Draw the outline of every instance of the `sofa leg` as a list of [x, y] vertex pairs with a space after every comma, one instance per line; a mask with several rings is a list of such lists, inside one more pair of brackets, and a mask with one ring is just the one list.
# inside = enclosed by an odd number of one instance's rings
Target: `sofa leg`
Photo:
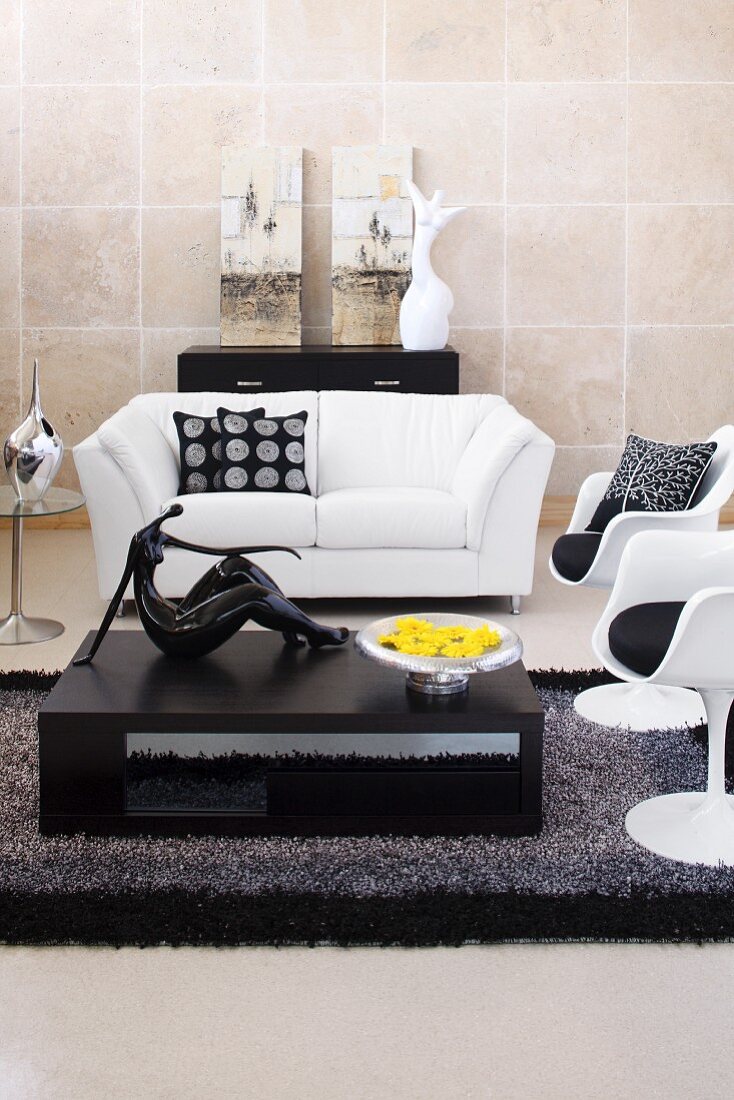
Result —
[[514, 595], [510, 597], [511, 607], [511, 613], [514, 615], [519, 615], [521, 611], [521, 601], [522, 597], [518, 595]]
[[125, 610], [125, 605], [124, 600], [121, 600], [119, 604], [118, 608], [116, 612], [116, 618], [124, 618], [126, 613]]

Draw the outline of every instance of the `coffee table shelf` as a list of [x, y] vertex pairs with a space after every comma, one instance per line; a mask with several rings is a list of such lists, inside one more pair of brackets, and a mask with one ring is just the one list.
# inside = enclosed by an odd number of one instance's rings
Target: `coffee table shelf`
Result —
[[[267, 632], [242, 631], [215, 653], [194, 662], [165, 658], [140, 631], [111, 631], [91, 666], [67, 668], [39, 712], [40, 826], [42, 833], [76, 832], [172, 835], [210, 833], [229, 835], [532, 834], [541, 828], [543, 711], [522, 663], [474, 677], [468, 693], [444, 697], [423, 696], [406, 690], [403, 675], [362, 660], [350, 642], [342, 648], [317, 651], [284, 647], [281, 637]], [[326, 744], [339, 759], [324, 766], [312, 761], [265, 768], [266, 805], [261, 809], [129, 806], [127, 773], [129, 744], [171, 742], [231, 746], [233, 734], [254, 751], [273, 760], [284, 742], [312, 753], [314, 745]], [[508, 737], [518, 748], [499, 765], [481, 746], [508, 745]], [[358, 765], [345, 767], [338, 761], [357, 749]], [[91, 635], [80, 645], [79, 654], [89, 646]]]

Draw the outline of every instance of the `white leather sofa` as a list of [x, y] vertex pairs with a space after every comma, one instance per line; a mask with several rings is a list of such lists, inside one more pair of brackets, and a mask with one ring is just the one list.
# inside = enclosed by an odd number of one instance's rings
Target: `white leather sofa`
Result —
[[[509, 595], [517, 599], [532, 590], [537, 523], [555, 443], [499, 396], [490, 395], [425, 395], [335, 391], [293, 391], [269, 394], [197, 393], [153, 393], [136, 396], [73, 451], [92, 526], [101, 597], [110, 600], [121, 575], [131, 535], [175, 499], [183, 503], [183, 515], [169, 521], [168, 530], [186, 540], [215, 547], [281, 543], [299, 549], [301, 560], [274, 552], [256, 558], [291, 597], [360, 597]], [[306, 408], [305, 471], [313, 496], [278, 493], [218, 493], [177, 496], [179, 480], [178, 439], [172, 415], [178, 409], [209, 418], [221, 406], [242, 412], [261, 405], [275, 417]], [[172, 548], [155, 576], [163, 595], [181, 597], [212, 562], [209, 558]]]

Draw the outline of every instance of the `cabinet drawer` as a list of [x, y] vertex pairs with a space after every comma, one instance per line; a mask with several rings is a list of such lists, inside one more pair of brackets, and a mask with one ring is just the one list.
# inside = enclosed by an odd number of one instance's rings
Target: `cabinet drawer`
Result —
[[289, 363], [276, 363], [268, 356], [260, 360], [255, 356], [249, 355], [238, 361], [234, 356], [225, 357], [220, 355], [208, 362], [199, 355], [189, 358], [185, 353], [179, 356], [178, 367], [178, 388], [179, 392], [208, 391], [236, 392], [241, 393], [278, 392], [296, 390], [318, 390], [318, 371], [315, 363], [300, 363], [295, 366]]
[[389, 362], [356, 363], [352, 360], [322, 362], [319, 367], [319, 388], [323, 390], [335, 389], [386, 392], [443, 393], [458, 393], [458, 363], [422, 359], [420, 363], [408, 363], [403, 359], [393, 364]]

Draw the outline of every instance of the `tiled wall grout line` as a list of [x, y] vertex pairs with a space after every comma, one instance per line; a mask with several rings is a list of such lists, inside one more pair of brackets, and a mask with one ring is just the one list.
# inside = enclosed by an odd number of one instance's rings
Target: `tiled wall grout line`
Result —
[[[504, 87], [505, 81], [403, 81], [383, 80], [349, 81], [343, 80], [321, 81], [226, 81], [214, 80], [142, 82], [145, 89], [179, 87], [243, 87], [258, 88], [264, 83], [266, 87], [338, 87], [342, 86], [367, 87], [383, 83], [387, 85], [405, 87], [418, 86], [445, 87]], [[531, 87], [554, 86], [609, 87], [623, 87], [627, 84], [634, 86], [733, 86], [734, 81], [720, 80], [631, 80], [508, 80], [509, 86]], [[70, 82], [44, 82], [28, 81], [25, 86], [36, 88], [67, 88], [138, 87], [138, 82], [102, 82], [92, 81]], [[0, 84], [0, 89], [19, 87], [19, 82]]]
[[266, 145], [265, 106], [265, 28], [266, 16], [265, 16], [267, 0], [261, 0], [260, 5], [260, 88], [261, 134], [261, 144]]
[[[626, 203], [622, 202], [573, 202], [569, 203], [555, 202], [538, 203], [516, 202], [464, 202], [459, 195], [455, 200], [456, 205], [461, 205], [474, 209], [517, 209], [612, 208], [623, 209], [627, 206], [634, 208], [665, 208], [672, 207], [713, 209], [734, 207], [734, 202], [709, 201], [695, 202], [657, 202], [643, 201]], [[204, 210], [219, 209], [219, 202], [185, 204], [165, 203], [144, 203], [68, 204], [36, 204], [24, 203], [20, 204], [25, 210], [137, 210], [141, 204], [144, 209], [159, 210]], [[318, 209], [331, 209], [331, 203], [302, 203], [303, 208]], [[0, 205], [0, 210], [16, 210], [18, 205], [6, 206]]]
[[381, 143], [386, 144], [386, 140], [387, 97], [386, 93], [387, 85], [387, 0], [383, 0], [382, 7], [382, 101], [381, 136]]
[[[24, 326], [25, 331], [136, 331], [141, 327], [157, 331], [188, 331], [192, 329], [218, 328], [217, 323], [188, 325], [140, 324], [129, 325], [105, 324], [72, 325], [28, 324]], [[578, 323], [570, 324], [549, 323], [543, 324], [511, 323], [507, 326], [509, 330], [572, 330], [622, 330], [626, 327], [623, 322], [607, 322], [609, 323], [589, 324]], [[734, 323], [727, 322], [702, 323], [635, 321], [628, 324], [629, 329], [669, 329], [714, 330], [734, 328]], [[464, 323], [451, 325], [453, 331], [490, 331], [503, 332], [502, 322], [489, 323], [474, 325]], [[11, 332], [19, 332], [19, 325], [0, 325], [0, 331]], [[327, 324], [306, 324], [304, 328], [328, 328]]]

